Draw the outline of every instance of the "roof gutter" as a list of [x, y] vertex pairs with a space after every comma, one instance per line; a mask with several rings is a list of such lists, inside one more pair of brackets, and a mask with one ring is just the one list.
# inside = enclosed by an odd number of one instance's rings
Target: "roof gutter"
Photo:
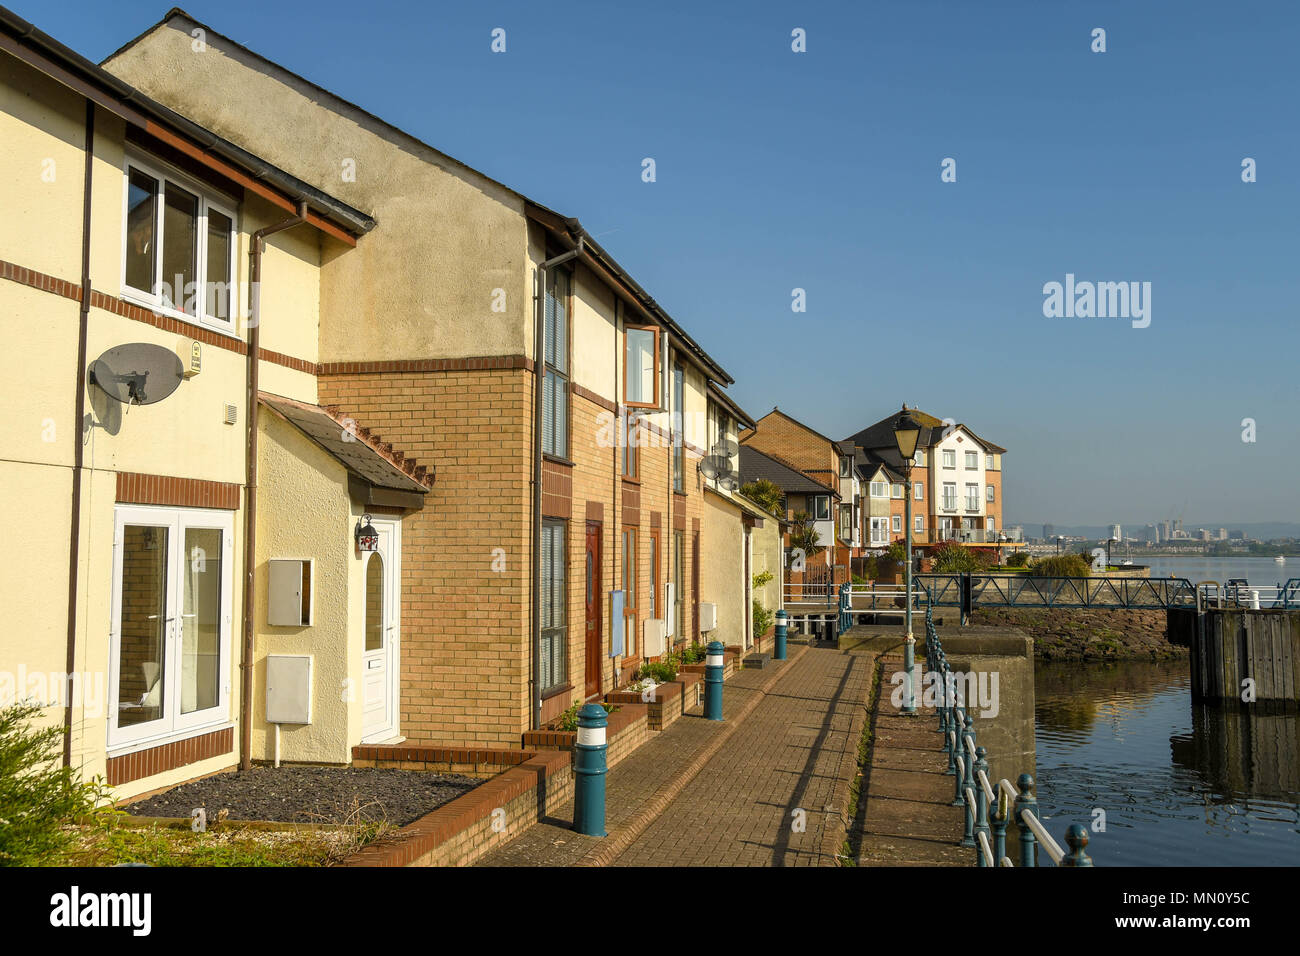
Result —
[[240, 771], [252, 768], [251, 751], [256, 551], [256, 513], [257, 501], [259, 396], [258, 380], [260, 343], [260, 293], [262, 258], [266, 237], [308, 222], [306, 201], [300, 200], [295, 215], [253, 233], [250, 243], [249, 339], [247, 355], [247, 372], [246, 479], [243, 571], [245, 578], [243, 621], [243, 645], [240, 664], [241, 674], [240, 719]]
[[532, 521], [533, 553], [532, 557], [531, 670], [530, 688], [531, 702], [531, 730], [541, 729], [540, 645], [542, 517], [543, 412], [542, 408], [545, 371], [544, 342], [544, 317], [547, 271], [580, 256], [584, 253], [584, 238], [580, 236], [574, 248], [541, 262], [536, 269], [535, 308], [535, 328], [533, 362], [535, 376], [533, 433], [534, 443], [532, 486], [533, 496]]

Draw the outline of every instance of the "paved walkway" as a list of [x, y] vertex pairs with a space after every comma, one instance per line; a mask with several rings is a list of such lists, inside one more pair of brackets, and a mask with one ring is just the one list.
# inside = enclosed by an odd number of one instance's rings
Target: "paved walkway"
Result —
[[844, 836], [844, 816], [856, 762], [874, 656], [792, 645], [791, 660], [764, 669], [743, 669], [724, 685], [724, 722], [705, 721], [697, 708], [632, 753], [610, 772], [607, 781], [607, 838], [601, 840], [572, 832], [572, 803], [478, 862], [485, 866], [590, 864], [743, 866], [833, 865]]
[[851, 838], [860, 866], [972, 866], [975, 850], [958, 847], [964, 827], [963, 809], [950, 806], [954, 791], [954, 776], [946, 776], [947, 758], [941, 749], [936, 712], [931, 708], [911, 717], [901, 715], [891, 700], [891, 675], [902, 668], [902, 655], [893, 652], [885, 656], [880, 694], [875, 704], [871, 766], [865, 782], [867, 800], [860, 803]]

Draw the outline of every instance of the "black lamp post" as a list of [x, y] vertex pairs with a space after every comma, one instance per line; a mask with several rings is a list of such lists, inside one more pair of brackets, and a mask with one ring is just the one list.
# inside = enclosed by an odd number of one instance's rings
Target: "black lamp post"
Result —
[[893, 430], [897, 448], [903, 463], [905, 483], [905, 637], [904, 660], [906, 679], [906, 688], [902, 713], [915, 715], [915, 644], [912, 622], [912, 469], [921, 427], [909, 414], [905, 403], [901, 413], [895, 421]]

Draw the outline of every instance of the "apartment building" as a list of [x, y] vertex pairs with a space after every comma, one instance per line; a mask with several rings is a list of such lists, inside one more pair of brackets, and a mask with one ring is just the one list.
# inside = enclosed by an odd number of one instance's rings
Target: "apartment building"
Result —
[[[951, 541], [974, 547], [996, 548], [1020, 541], [1021, 536], [1003, 526], [1002, 464], [1006, 449], [977, 435], [969, 426], [930, 415], [917, 409], [907, 409], [922, 428], [913, 469], [913, 544], [924, 547]], [[890, 507], [889, 516], [890, 541], [902, 539], [901, 526], [906, 502], [902, 501], [903, 464], [897, 450], [893, 429], [899, 413], [895, 412], [844, 440], [856, 449], [869, 470], [876, 463], [870, 480], [883, 496], [884, 483], [889, 482]], [[881, 505], [879, 521], [885, 516]]]
[[[521, 732], [622, 684], [645, 658], [699, 638], [703, 565], [744, 566], [741, 540], [725, 546], [703, 539], [707, 478], [700, 469], [717, 443], [719, 413], [730, 415], [720, 434], [733, 436], [741, 418], [724, 398], [731, 377], [585, 230], [578, 220], [558, 214], [174, 9], [166, 18], [106, 60], [105, 68], [183, 115], [373, 215], [378, 223], [347, 256], [327, 257], [321, 265], [319, 350], [314, 365], [321, 403], [341, 418], [365, 422], [392, 443], [437, 471], [425, 507], [402, 521], [399, 593], [397, 725], [390, 735], [458, 745], [517, 745]], [[194, 31], [203, 31], [203, 52], [195, 53]]]

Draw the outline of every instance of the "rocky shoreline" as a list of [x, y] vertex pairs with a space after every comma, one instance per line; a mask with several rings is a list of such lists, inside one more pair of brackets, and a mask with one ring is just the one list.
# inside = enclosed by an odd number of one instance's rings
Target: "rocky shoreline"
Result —
[[1166, 632], [1166, 613], [1162, 610], [1116, 610], [1049, 608], [977, 608], [972, 615], [971, 624], [1020, 628], [1032, 637], [1036, 661], [1095, 662], [1138, 660], [1156, 661], [1186, 659], [1189, 649], [1169, 643]]

